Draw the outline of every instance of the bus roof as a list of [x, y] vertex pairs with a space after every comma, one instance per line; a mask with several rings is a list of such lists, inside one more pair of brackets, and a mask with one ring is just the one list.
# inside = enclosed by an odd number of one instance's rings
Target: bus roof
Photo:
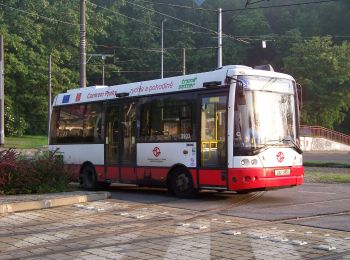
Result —
[[209, 84], [214, 83], [218, 85], [223, 85], [227, 76], [246, 75], [256, 75], [289, 79], [294, 80], [290, 75], [274, 72], [254, 69], [250, 67], [239, 65], [228, 65], [213, 71], [201, 73], [185, 75], [154, 80], [144, 81], [120, 85], [104, 86], [95, 86], [68, 90], [67, 93], [62, 93], [57, 95], [54, 101], [54, 106], [108, 100], [127, 96], [131, 97], [148, 95], [184, 91], [205, 88], [205, 83]]

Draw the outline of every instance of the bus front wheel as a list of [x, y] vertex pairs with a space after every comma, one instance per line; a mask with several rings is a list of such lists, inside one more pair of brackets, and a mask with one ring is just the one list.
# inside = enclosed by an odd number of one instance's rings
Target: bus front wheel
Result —
[[192, 198], [197, 194], [197, 190], [194, 187], [192, 177], [185, 168], [178, 168], [176, 169], [175, 169], [171, 176], [170, 187], [171, 192], [176, 196], [182, 198]]
[[81, 175], [81, 184], [83, 188], [83, 189], [90, 190], [96, 190], [98, 186], [97, 178], [96, 174], [95, 169], [92, 165], [85, 165], [83, 169]]

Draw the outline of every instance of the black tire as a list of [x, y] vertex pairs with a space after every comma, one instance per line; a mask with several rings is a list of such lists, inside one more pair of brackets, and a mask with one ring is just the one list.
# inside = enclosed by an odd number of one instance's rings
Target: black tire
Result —
[[81, 185], [83, 189], [90, 190], [94, 190], [98, 189], [99, 184], [98, 186], [97, 178], [96, 174], [95, 169], [92, 165], [85, 165], [83, 169], [81, 175]]
[[194, 187], [192, 177], [186, 169], [182, 168], [176, 168], [172, 173], [170, 181], [170, 191], [176, 196], [182, 198], [192, 198], [196, 196], [197, 195], [197, 191]]

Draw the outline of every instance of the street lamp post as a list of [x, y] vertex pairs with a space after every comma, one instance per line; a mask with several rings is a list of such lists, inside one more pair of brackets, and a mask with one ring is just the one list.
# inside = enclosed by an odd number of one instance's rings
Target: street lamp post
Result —
[[161, 78], [163, 78], [164, 74], [163, 69], [164, 71], [164, 23], [166, 20], [167, 19], [163, 19], [161, 23]]

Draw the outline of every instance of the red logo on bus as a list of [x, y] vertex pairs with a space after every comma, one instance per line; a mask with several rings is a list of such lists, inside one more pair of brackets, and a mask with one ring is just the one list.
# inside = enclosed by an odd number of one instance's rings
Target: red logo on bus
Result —
[[276, 156], [277, 157], [277, 161], [281, 163], [281, 161], [282, 163], [285, 158], [283, 152], [278, 152]]
[[77, 102], [81, 100], [81, 95], [83, 94], [79, 93], [76, 95], [76, 100], [75, 101]]
[[159, 147], [155, 147], [153, 150], [153, 154], [156, 158], [157, 157], [161, 154], [160, 148]]

